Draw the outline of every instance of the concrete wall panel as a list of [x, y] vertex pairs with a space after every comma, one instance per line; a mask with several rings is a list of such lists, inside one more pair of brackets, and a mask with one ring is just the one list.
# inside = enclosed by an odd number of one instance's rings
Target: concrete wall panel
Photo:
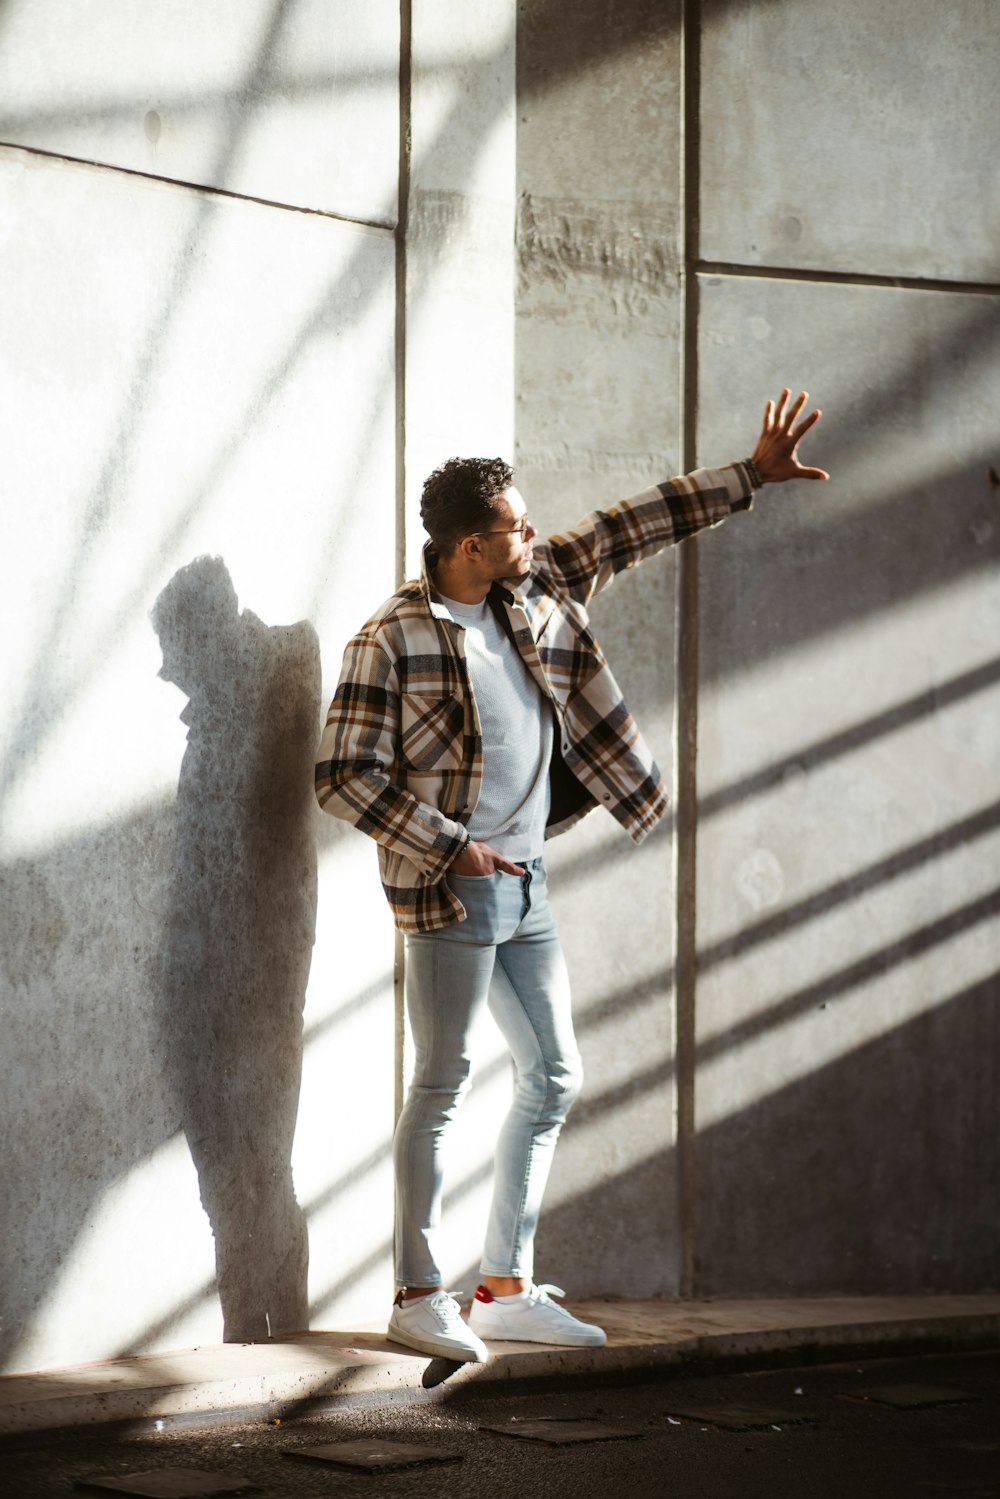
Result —
[[998, 1283], [995, 1225], [997, 1056], [988, 1018], [998, 999], [1000, 806], [1000, 600], [995, 581], [1000, 539], [995, 418], [1000, 305], [990, 297], [715, 278], [702, 287], [700, 444], [705, 457], [738, 427], [749, 451], [764, 397], [790, 379], [808, 386], [826, 414], [807, 451], [833, 474], [832, 482], [765, 490], [754, 508], [699, 544], [701, 582], [699, 731], [697, 1185], [697, 1294], [970, 1291]]
[[361, 7], [346, 0], [222, 0], [209, 10], [184, 0], [137, 8], [126, 0], [60, 0], [44, 6], [13, 0], [0, 19], [0, 140], [265, 199], [383, 223], [395, 222], [398, 151], [399, 7], [395, 0], [367, 0]]
[[498, 0], [461, 12], [425, 1], [413, 6], [411, 165], [407, 231], [406, 445], [407, 574], [417, 571], [425, 535], [418, 519], [422, 483], [432, 469], [450, 456], [508, 454], [512, 451], [513, 344], [514, 112], [514, 14], [509, 0]]
[[773, 0], [767, 4], [733, 4], [731, 0], [706, 0], [702, 7], [700, 250], [709, 261], [963, 280], [1000, 281], [1000, 211], [994, 166], [1000, 141], [995, 99], [1000, 47], [1000, 18], [993, 0], [909, 0], [905, 6], [877, 7], [864, 0]]
[[[507, 0], [460, 8], [419, 0], [412, 9], [412, 84], [411, 163], [406, 242], [405, 437], [405, 544], [407, 577], [418, 575], [425, 536], [419, 518], [420, 495], [425, 477], [449, 456], [509, 455], [513, 448], [513, 356], [515, 128], [514, 5]], [[475, 1036], [473, 1086], [452, 1145], [445, 1191], [442, 1272], [448, 1285], [475, 1287], [489, 1209], [495, 1140], [510, 1099], [510, 1070], [506, 1047], [487, 1013]]]
[[[575, 8], [570, 36], [561, 8], [542, 4], [525, 7], [519, 27], [519, 176], [517, 368], [517, 480], [533, 521], [544, 531], [566, 529], [591, 508], [608, 505], [678, 470], [678, 296], [679, 64], [675, 6], [594, 1]], [[557, 1153], [538, 1239], [539, 1273], [573, 1290], [639, 1295], [676, 1290], [680, 1263], [673, 1119], [673, 851], [667, 827], [637, 851], [613, 821], [597, 811], [572, 833], [547, 846], [555, 907], [570, 968], [586, 1082]], [[616, 583], [592, 610], [596, 632], [668, 780], [672, 772], [674, 558], [661, 558]]]
[[[339, 1288], [341, 1311], [391, 1275], [384, 1233], [354, 1228], [349, 1257], [330, 1221], [380, 1189], [389, 1215], [385, 1154], [393, 1116], [391, 937], [373, 867], [339, 829], [321, 827], [310, 789], [321, 708], [338, 668], [340, 645], [377, 594], [391, 591], [394, 569], [394, 249], [392, 236], [7, 149], [0, 153], [5, 218], [0, 257], [0, 399], [8, 418], [5, 466], [12, 503], [0, 583], [4, 614], [2, 774], [0, 900], [6, 1225], [2, 1245], [4, 1364], [24, 1368], [298, 1327]], [[306, 1225], [315, 1223], [307, 1273]]]

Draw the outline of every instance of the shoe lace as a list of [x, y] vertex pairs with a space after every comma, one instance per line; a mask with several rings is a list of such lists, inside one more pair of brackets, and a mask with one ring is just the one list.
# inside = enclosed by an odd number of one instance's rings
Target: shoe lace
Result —
[[565, 1291], [561, 1288], [552, 1284], [545, 1283], [534, 1287], [534, 1291], [538, 1294], [533, 1299], [545, 1302], [550, 1302], [550, 1297], [555, 1296], [561, 1298], [565, 1296]]
[[461, 1320], [461, 1313], [456, 1293], [441, 1291], [432, 1296], [430, 1304], [432, 1309], [443, 1328], [449, 1329]]

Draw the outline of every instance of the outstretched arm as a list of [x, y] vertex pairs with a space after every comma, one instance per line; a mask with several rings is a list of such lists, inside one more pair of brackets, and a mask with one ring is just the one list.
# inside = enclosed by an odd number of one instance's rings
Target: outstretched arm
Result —
[[777, 403], [769, 400], [766, 406], [761, 432], [751, 460], [764, 483], [778, 483], [794, 479], [826, 480], [830, 476], [820, 468], [802, 466], [797, 459], [797, 449], [802, 437], [820, 420], [821, 412], [817, 409], [798, 422], [799, 416], [808, 399], [808, 393], [804, 391], [789, 405], [791, 391], [785, 387]]
[[751, 459], [710, 470], [701, 470], [650, 489], [609, 509], [586, 516], [574, 529], [536, 546], [536, 558], [544, 553], [548, 572], [584, 605], [618, 573], [656, 555], [659, 551], [727, 518], [733, 511], [750, 507], [753, 491], [765, 483], [778, 483], [793, 479], [829, 479], [824, 469], [803, 466], [797, 458], [797, 446], [822, 415], [818, 410], [798, 420], [809, 395], [804, 391], [790, 404], [791, 391], [786, 387], [777, 402], [767, 401], [761, 433]]

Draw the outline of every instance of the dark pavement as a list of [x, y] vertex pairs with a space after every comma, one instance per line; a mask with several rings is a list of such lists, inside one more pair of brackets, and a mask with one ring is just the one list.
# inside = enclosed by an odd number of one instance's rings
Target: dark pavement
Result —
[[[45, 1499], [72, 1494], [81, 1480], [166, 1470], [205, 1470], [246, 1482], [268, 1499], [304, 1499], [328, 1495], [452, 1499], [574, 1499], [676, 1496], [680, 1499], [918, 1499], [922, 1496], [1000, 1496], [1000, 1350], [776, 1368], [674, 1370], [642, 1383], [569, 1386], [483, 1395], [472, 1386], [424, 1400], [371, 1397], [323, 1417], [272, 1425], [263, 1421], [196, 1428], [172, 1423], [127, 1434], [105, 1430], [10, 1437], [0, 1442], [1, 1499]], [[286, 1456], [310, 1447], [359, 1439], [444, 1450], [459, 1459], [445, 1465], [377, 1472], [344, 1470]], [[509, 1435], [533, 1420], [560, 1437], [595, 1434], [594, 1422], [612, 1439], [555, 1445]]]

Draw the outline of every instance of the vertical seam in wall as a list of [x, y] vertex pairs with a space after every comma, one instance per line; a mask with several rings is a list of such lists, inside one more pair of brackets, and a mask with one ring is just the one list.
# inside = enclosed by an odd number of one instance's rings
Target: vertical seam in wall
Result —
[[[675, 770], [675, 1022], [676, 1108], [679, 1231], [681, 1250], [680, 1295], [691, 1299], [696, 1291], [695, 1245], [696, 915], [697, 744], [699, 649], [698, 544], [693, 537], [678, 547], [675, 634], [676, 717]], [[697, 398], [699, 155], [700, 0], [682, 0], [680, 35], [681, 150], [680, 177], [682, 242], [680, 266], [681, 314], [680, 363], [680, 443], [682, 472], [690, 472], [697, 464]]]
[[411, 15], [411, 0], [400, 0], [399, 107], [399, 147], [395, 249], [395, 447], [396, 486], [395, 533], [395, 573], [397, 587], [404, 581], [406, 560], [406, 451], [407, 253], [412, 136]]
[[[412, 140], [412, 29], [411, 0], [400, 0], [399, 99], [399, 149], [395, 246], [395, 485], [395, 571], [397, 586], [404, 580], [406, 562], [406, 401], [407, 307], [407, 250]], [[405, 953], [402, 935], [397, 929], [394, 933], [393, 983], [394, 987], [394, 1124], [403, 1106], [405, 1032], [404, 1003]]]

